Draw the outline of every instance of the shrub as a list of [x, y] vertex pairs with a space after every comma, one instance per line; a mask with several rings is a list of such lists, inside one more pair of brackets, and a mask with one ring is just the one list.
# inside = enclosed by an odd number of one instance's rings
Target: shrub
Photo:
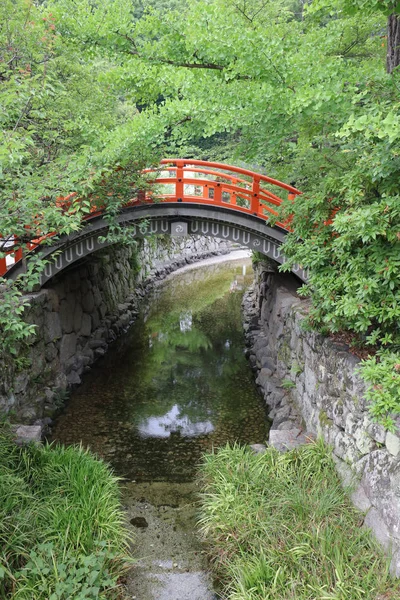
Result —
[[123, 524], [123, 515], [119, 503], [118, 480], [111, 473], [105, 464], [80, 447], [38, 446], [16, 447], [7, 428], [4, 424], [0, 429], [0, 596], [20, 600], [77, 600], [116, 597], [118, 593], [118, 580], [126, 564], [127, 534]]

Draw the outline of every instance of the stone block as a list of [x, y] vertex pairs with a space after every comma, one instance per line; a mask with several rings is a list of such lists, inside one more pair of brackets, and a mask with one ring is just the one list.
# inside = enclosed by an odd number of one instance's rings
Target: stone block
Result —
[[372, 507], [368, 512], [366, 516], [364, 521], [364, 525], [372, 530], [376, 538], [381, 545], [387, 550], [390, 548], [391, 538], [389, 531], [387, 527], [380, 514], [376, 508]]
[[76, 303], [73, 316], [73, 329], [77, 334], [80, 333], [82, 326], [83, 315], [83, 311], [82, 307], [80, 303]]
[[363, 456], [372, 451], [375, 446], [375, 444], [368, 434], [365, 429], [357, 429], [353, 435], [357, 448]]
[[105, 355], [107, 348], [101, 347], [99, 347], [94, 350], [94, 354], [96, 358], [99, 358]]
[[29, 383], [29, 373], [26, 371], [22, 371], [24, 372], [20, 373], [15, 377], [14, 382], [14, 390], [15, 394], [19, 394], [25, 392], [26, 389]]
[[[334, 424], [344, 429], [345, 427], [345, 420], [349, 412], [347, 408], [343, 404], [342, 402], [333, 400], [332, 421], [333, 419]], [[329, 390], [330, 396], [332, 393], [332, 389]]]
[[95, 307], [95, 304], [93, 292], [89, 289], [86, 294], [82, 297], [82, 307], [84, 311], [85, 312], [91, 314]]
[[107, 337], [107, 331], [105, 327], [100, 327], [102, 328], [99, 328], [94, 332], [92, 336], [93, 340], [105, 340]]
[[39, 425], [20, 425], [15, 427], [14, 432], [15, 441], [19, 445], [23, 445], [31, 443], [40, 443], [42, 435], [42, 427]]
[[269, 445], [275, 448], [280, 452], [285, 452], [291, 450], [307, 443], [310, 441], [310, 437], [306, 434], [301, 432], [301, 429], [295, 428], [291, 430], [271, 430], [269, 436]]
[[377, 442], [381, 444], [385, 443], [386, 439], [386, 432], [383, 426], [375, 423], [371, 423], [367, 425], [366, 429], [368, 433], [371, 437], [373, 439]]
[[76, 350], [77, 341], [77, 337], [75, 333], [71, 333], [63, 336], [60, 346], [60, 361], [63, 366], [68, 360], [70, 358], [75, 354]]
[[385, 440], [386, 447], [390, 453], [392, 455], [396, 457], [399, 455], [400, 451], [400, 438], [396, 435], [390, 432], [387, 432], [386, 437], [386, 442]]
[[72, 332], [74, 328], [74, 306], [70, 304], [67, 300], [62, 300], [60, 305], [60, 309], [59, 316], [60, 314], [61, 325], [63, 333], [67, 333], [67, 334]]
[[345, 432], [350, 435], [354, 435], [354, 434], [360, 426], [361, 424], [360, 420], [357, 418], [351, 413], [348, 413], [345, 419]]
[[375, 506], [384, 498], [388, 498], [391, 492], [391, 487], [390, 474], [391, 476], [393, 458], [385, 448], [379, 450], [375, 450], [366, 455], [362, 473], [362, 484], [368, 496]]
[[45, 312], [44, 329], [44, 339], [46, 343], [50, 342], [54, 342], [62, 337], [62, 332], [60, 318], [59, 313], [55, 312]]
[[273, 373], [275, 370], [275, 366], [274, 362], [271, 358], [270, 352], [266, 347], [266, 355], [262, 356], [260, 360], [260, 364], [262, 369], [268, 369]]
[[54, 343], [48, 343], [45, 348], [45, 357], [48, 362], [52, 362], [56, 359], [57, 355], [58, 354], [57, 349]]
[[38, 407], [30, 406], [23, 406], [18, 410], [17, 414], [19, 419], [24, 422], [28, 423], [32, 423], [36, 420], [42, 416], [42, 411], [39, 406], [39, 410], [38, 412]]
[[262, 368], [264, 369], [261, 369], [256, 380], [256, 383], [262, 387], [264, 389], [266, 384], [272, 375], [273, 373], [270, 369], [266, 368]]
[[33, 377], [38, 377], [42, 378], [44, 376], [45, 372], [46, 363], [45, 358], [45, 347], [44, 343], [40, 343], [31, 348], [30, 353], [30, 359], [31, 363], [30, 368], [30, 375]]
[[92, 362], [94, 358], [94, 354], [93, 349], [92, 349], [87, 345], [86, 345], [83, 350], [83, 355], [89, 358], [90, 360], [90, 362]]
[[76, 369], [76, 359], [75, 355], [74, 355], [65, 362], [63, 366], [64, 366], [64, 371], [67, 376], [67, 380], [68, 379], [68, 375], [72, 370]]
[[362, 455], [357, 447], [353, 441], [353, 440], [349, 439], [349, 443], [346, 446], [345, 455], [344, 453], [344, 458], [349, 464], [353, 465], [357, 463]]
[[253, 444], [251, 445], [250, 446], [251, 450], [256, 454], [261, 454], [265, 453], [266, 449], [266, 446], [263, 444]]
[[281, 407], [277, 409], [273, 418], [274, 420], [273, 424], [274, 428], [278, 428], [276, 427], [281, 423], [285, 421], [291, 416], [292, 412], [292, 408], [290, 404]]
[[90, 315], [86, 313], [83, 313], [82, 317], [81, 328], [79, 334], [80, 336], [89, 337], [91, 333], [92, 329], [92, 320]]
[[289, 431], [295, 429], [298, 424], [296, 418], [290, 418], [290, 419], [279, 424], [276, 428], [276, 430], [281, 431]]
[[350, 466], [345, 462], [333, 454], [332, 457], [335, 463], [337, 471], [342, 482], [342, 484], [345, 488], [349, 488], [354, 486], [355, 476]]
[[356, 490], [351, 493], [351, 499], [354, 505], [360, 510], [364, 512], [368, 511], [371, 507], [371, 503], [365, 492], [365, 491], [361, 485], [359, 485]]
[[316, 375], [311, 367], [307, 364], [305, 365], [304, 374], [304, 382], [305, 388], [308, 394], [313, 396], [316, 394], [317, 390], [317, 380]]
[[67, 375], [67, 379], [68, 385], [78, 385], [81, 383], [81, 379], [77, 372], [78, 371], [73, 370]]
[[108, 345], [104, 339], [93, 339], [88, 342], [88, 347], [93, 350], [94, 350], [100, 347], [104, 347]]
[[91, 315], [91, 328], [93, 331], [99, 327], [100, 323], [100, 318], [99, 314], [97, 310], [94, 310]]
[[[47, 294], [47, 303], [45, 309], [48, 311], [52, 311], [57, 312], [59, 311], [59, 307], [60, 299], [58, 291], [57, 293], [57, 288], [55, 289], [47, 289], [45, 290]], [[64, 297], [64, 293], [62, 290], [61, 296]]]
[[[334, 444], [334, 449], [333, 451], [335, 455], [339, 458], [343, 459], [345, 456], [347, 449], [346, 438], [345, 434], [341, 431], [336, 431], [335, 434], [334, 439], [329, 439], [329, 442]], [[331, 431], [334, 428], [330, 428]]]
[[400, 549], [399, 544], [396, 545], [396, 549], [397, 550], [393, 551], [390, 565], [390, 572], [394, 577], [399, 578], [400, 578]]

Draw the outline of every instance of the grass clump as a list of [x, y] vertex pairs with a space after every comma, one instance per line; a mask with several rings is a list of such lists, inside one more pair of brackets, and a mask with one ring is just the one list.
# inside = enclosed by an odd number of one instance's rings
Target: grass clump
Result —
[[15, 445], [6, 426], [0, 424], [0, 597], [15, 600], [86, 600], [119, 598], [120, 588], [118, 581], [126, 564], [127, 534], [123, 524], [123, 514], [120, 508], [117, 478], [112, 475], [107, 466], [81, 447], [43, 446], [32, 445], [21, 448]]
[[361, 527], [364, 516], [351, 505], [339, 481], [329, 449], [320, 441], [282, 455], [270, 447], [265, 454], [254, 455], [248, 448], [229, 445], [210, 455], [206, 455], [201, 469], [202, 495], [201, 531], [209, 544], [211, 556], [217, 575], [225, 586], [224, 599], [233, 600], [392, 600], [400, 598], [400, 583], [389, 575], [388, 562], [369, 531]]

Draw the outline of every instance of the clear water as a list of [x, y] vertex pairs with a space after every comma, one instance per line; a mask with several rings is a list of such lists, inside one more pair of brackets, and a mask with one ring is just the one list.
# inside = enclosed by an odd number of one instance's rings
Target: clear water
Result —
[[252, 280], [251, 264], [248, 258], [191, 269], [172, 275], [157, 289], [128, 333], [111, 347], [107, 355], [99, 361], [70, 399], [66, 408], [53, 429], [53, 439], [68, 444], [81, 442], [110, 463], [117, 474], [124, 478], [123, 499], [137, 541], [132, 551], [139, 560], [130, 582], [130, 593], [139, 600], [196, 600], [195, 585], [199, 585], [198, 600], [214, 597], [205, 589], [203, 553], [195, 532], [195, 486], [193, 482], [197, 466], [203, 453], [228, 442], [263, 443], [268, 435], [265, 409], [244, 355], [244, 340], [241, 322], [241, 301], [244, 289]]

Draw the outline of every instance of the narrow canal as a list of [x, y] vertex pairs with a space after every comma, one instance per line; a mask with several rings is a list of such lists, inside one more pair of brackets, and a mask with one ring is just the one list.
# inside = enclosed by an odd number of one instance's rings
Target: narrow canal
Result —
[[126, 335], [113, 345], [108, 354], [95, 366], [69, 400], [66, 408], [55, 424], [52, 438], [66, 444], [82, 443], [110, 463], [117, 474], [123, 478], [123, 501], [134, 536], [133, 554], [137, 561], [130, 574], [128, 584], [129, 598], [140, 600], [211, 600], [214, 596], [202, 547], [196, 535], [196, 489], [194, 478], [202, 453], [229, 442], [263, 443], [267, 435], [266, 412], [244, 355], [244, 339], [241, 320], [241, 301], [244, 290], [252, 280], [251, 262], [248, 257], [182, 269], [163, 282], [146, 302], [141, 315]]

